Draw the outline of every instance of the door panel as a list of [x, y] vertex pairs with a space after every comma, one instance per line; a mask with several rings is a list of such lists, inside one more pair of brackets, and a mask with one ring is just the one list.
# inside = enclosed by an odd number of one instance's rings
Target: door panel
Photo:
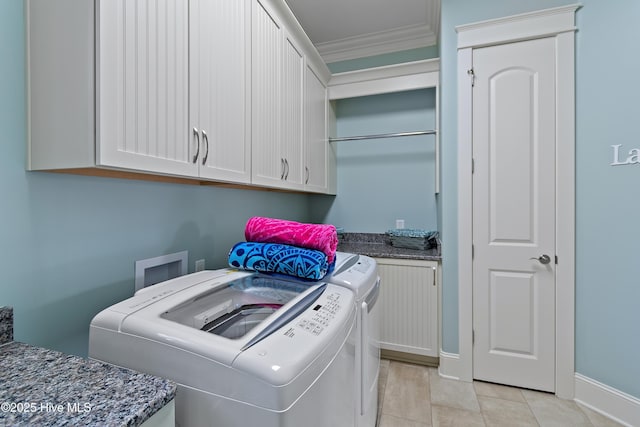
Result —
[[96, 161], [98, 165], [188, 176], [197, 176], [197, 167], [190, 160], [190, 151], [188, 125], [188, 77], [188, 10], [189, 4], [187, 0], [173, 0], [155, 1], [143, 0], [135, 1], [98, 1], [97, 62], [97, 72], [98, 90], [97, 133], [99, 148]]
[[244, 0], [220, 0], [216, 1], [194, 0], [190, 2], [190, 71], [191, 129], [195, 128], [200, 131], [200, 136], [194, 143], [200, 142], [200, 150], [198, 160], [201, 177], [238, 182], [250, 182], [250, 133], [248, 127], [249, 105], [248, 87], [250, 83], [245, 72], [248, 61], [247, 55], [250, 45], [248, 28], [249, 4]]
[[540, 39], [477, 49], [473, 53], [473, 67], [476, 78], [473, 94], [473, 151], [474, 163], [473, 188], [473, 229], [474, 257], [473, 261], [474, 378], [553, 392], [555, 381], [555, 264], [539, 262], [538, 257], [546, 253], [552, 261], [555, 255], [555, 45], [553, 39]]
[[252, 108], [251, 116], [252, 120], [252, 183], [280, 186], [285, 171], [282, 153], [282, 106], [281, 102], [282, 88], [281, 75], [283, 48], [283, 30], [279, 22], [270, 13], [260, 1], [252, 1], [252, 25], [251, 72], [252, 84], [251, 88]]
[[295, 45], [293, 40], [287, 35], [285, 39], [283, 75], [282, 87], [283, 95], [282, 105], [284, 118], [282, 136], [283, 143], [282, 152], [286, 165], [284, 186], [290, 188], [303, 188], [303, 182], [302, 170], [303, 160], [303, 93], [304, 57], [301, 50]]
[[535, 289], [534, 274], [525, 272], [492, 271], [489, 283], [490, 303], [488, 310], [491, 321], [489, 338], [490, 336], [489, 348], [492, 353], [512, 353], [516, 355], [533, 355], [535, 351], [534, 336], [536, 330], [532, 322], [536, 308], [531, 305], [535, 302]]
[[305, 92], [304, 96], [305, 102], [305, 117], [304, 121], [305, 125], [305, 143], [306, 141], [305, 154], [306, 159], [305, 166], [305, 189], [313, 191], [326, 192], [328, 188], [328, 178], [327, 174], [328, 162], [327, 121], [326, 115], [327, 107], [327, 90], [325, 86], [312, 69], [307, 64], [305, 79]]
[[[532, 174], [531, 155], [533, 147], [532, 128], [536, 119], [534, 114], [536, 83], [535, 70], [519, 69], [507, 69], [496, 74], [490, 79], [489, 95], [490, 131], [494, 134], [489, 136], [489, 172], [490, 204], [491, 232], [490, 241], [506, 243], [510, 241], [524, 243], [533, 241], [532, 201], [530, 197], [531, 193], [521, 189], [531, 189], [535, 178]], [[519, 102], [502, 102], [506, 99], [513, 99]]]

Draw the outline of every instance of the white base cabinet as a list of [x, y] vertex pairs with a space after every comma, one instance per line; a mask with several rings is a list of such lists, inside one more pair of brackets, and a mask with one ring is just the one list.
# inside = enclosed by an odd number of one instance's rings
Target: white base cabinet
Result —
[[435, 261], [412, 260], [381, 258], [375, 258], [378, 265], [381, 282], [381, 290], [379, 303], [381, 304], [381, 349], [432, 357], [439, 357], [439, 318], [438, 314], [439, 276], [439, 263]]
[[175, 398], [143, 423], [142, 422], [141, 427], [175, 427]]

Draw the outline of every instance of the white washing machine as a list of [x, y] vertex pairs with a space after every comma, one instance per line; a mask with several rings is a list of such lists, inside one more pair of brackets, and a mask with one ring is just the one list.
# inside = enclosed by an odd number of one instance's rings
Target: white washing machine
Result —
[[336, 252], [336, 262], [333, 272], [323, 280], [345, 287], [353, 291], [356, 297], [357, 316], [356, 327], [356, 379], [355, 384], [356, 416], [355, 425], [359, 427], [375, 427], [377, 422], [378, 396], [378, 383], [380, 368], [380, 308], [376, 304], [380, 290], [380, 279], [378, 275], [377, 263], [374, 259], [367, 256], [342, 252]]
[[138, 291], [133, 297], [107, 308], [94, 317], [90, 325], [89, 354], [91, 358], [170, 379], [178, 384], [176, 399], [176, 422], [178, 426], [220, 426], [225, 427], [258, 425], [267, 427], [332, 426], [352, 426], [355, 403], [353, 394], [346, 385], [355, 381], [354, 340], [356, 313], [354, 293], [347, 288], [327, 283], [308, 283], [227, 269], [199, 272], [173, 279]]

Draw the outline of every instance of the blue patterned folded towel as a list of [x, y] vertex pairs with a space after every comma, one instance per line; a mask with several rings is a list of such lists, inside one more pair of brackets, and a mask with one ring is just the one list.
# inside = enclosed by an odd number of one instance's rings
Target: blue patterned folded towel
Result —
[[390, 229], [385, 233], [394, 237], [403, 237], [424, 238], [428, 238], [437, 237], [438, 233], [437, 231], [429, 231], [421, 229]]
[[231, 267], [252, 271], [267, 273], [277, 273], [309, 280], [320, 280], [326, 275], [330, 267], [326, 256], [322, 251], [302, 248], [295, 246], [271, 243], [239, 242], [230, 251], [228, 261]]
[[438, 243], [438, 231], [428, 231], [420, 229], [391, 229], [386, 232], [386, 235], [389, 236], [389, 243], [393, 246], [403, 248], [422, 250], [426, 250], [437, 247]]

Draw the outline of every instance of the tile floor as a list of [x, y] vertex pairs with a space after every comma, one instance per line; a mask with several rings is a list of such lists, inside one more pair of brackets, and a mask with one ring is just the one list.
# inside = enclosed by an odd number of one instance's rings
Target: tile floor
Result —
[[428, 367], [382, 359], [379, 391], [379, 427], [422, 427], [426, 426], [441, 427], [447, 426], [454, 427], [498, 426], [511, 427], [522, 426], [559, 427], [601, 427], [618, 426], [618, 424], [587, 408], [577, 404], [573, 401], [559, 399], [551, 394], [476, 381], [472, 384], [441, 378], [438, 374], [437, 369]]

